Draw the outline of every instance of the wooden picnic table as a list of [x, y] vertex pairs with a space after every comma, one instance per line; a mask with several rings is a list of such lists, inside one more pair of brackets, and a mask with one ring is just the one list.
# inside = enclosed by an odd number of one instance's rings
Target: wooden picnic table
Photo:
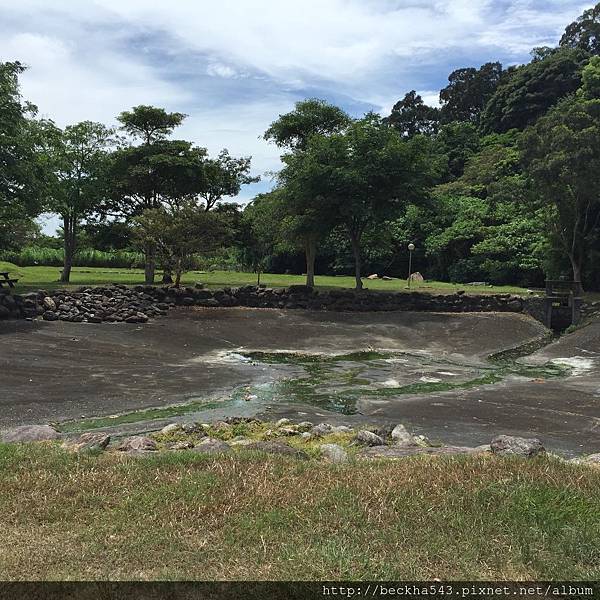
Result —
[[18, 278], [10, 278], [9, 273], [10, 272], [0, 272], [0, 288], [2, 288], [6, 283], [10, 288], [14, 288], [14, 284], [18, 282]]

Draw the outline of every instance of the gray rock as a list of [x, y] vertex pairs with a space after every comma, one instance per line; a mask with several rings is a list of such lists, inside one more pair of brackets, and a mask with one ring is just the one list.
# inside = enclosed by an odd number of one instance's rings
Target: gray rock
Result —
[[481, 452], [478, 449], [469, 447], [451, 446], [440, 447], [398, 446], [376, 446], [365, 448], [358, 452], [358, 457], [364, 459], [386, 458], [395, 459], [416, 455], [445, 455], [468, 454], [476, 454]]
[[169, 445], [169, 449], [175, 451], [190, 449], [194, 448], [194, 444], [192, 442], [188, 441], [179, 441]]
[[315, 426], [311, 429], [311, 433], [316, 436], [321, 436], [328, 435], [332, 430], [333, 429], [331, 425], [327, 423], [322, 423]]
[[314, 424], [308, 421], [303, 421], [297, 424], [297, 426], [299, 431], [307, 431], [311, 430], [314, 426]]
[[530, 458], [546, 451], [545, 450], [540, 440], [536, 438], [524, 438], [516, 436], [500, 435], [493, 439], [490, 445], [492, 452], [501, 456], [508, 455], [518, 455]]
[[121, 444], [118, 449], [125, 452], [153, 452], [158, 450], [156, 442], [151, 438], [144, 436], [133, 436], [124, 440]]
[[26, 425], [13, 428], [4, 432], [1, 437], [0, 441], [7, 443], [31, 442], [38, 441], [46, 441], [58, 439], [61, 437], [59, 432], [56, 429], [49, 425]]
[[406, 429], [404, 425], [398, 423], [394, 428], [391, 433], [391, 437], [394, 445], [401, 446], [411, 446], [418, 445], [416, 440], [413, 435], [409, 433]]
[[293, 427], [281, 427], [278, 431], [279, 434], [289, 436], [295, 436], [299, 434], [300, 433], [297, 428]]
[[107, 447], [111, 439], [109, 435], [102, 433], [89, 432], [81, 434], [79, 437], [74, 439], [65, 441], [63, 445], [66, 449], [74, 452], [97, 451], [102, 451]]
[[585, 465], [594, 466], [600, 467], [600, 453], [597, 453], [589, 455], [583, 457], [579, 457], [572, 460], [572, 462]]
[[209, 454], [217, 454], [229, 452], [231, 449], [230, 445], [223, 441], [215, 438], [206, 437], [193, 448], [194, 452], [204, 453]]
[[287, 426], [292, 424], [292, 422], [290, 419], [286, 418], [281, 418], [275, 424], [274, 423], [275, 427], [280, 427]]
[[45, 309], [51, 311], [55, 311], [56, 309], [56, 303], [51, 297], [47, 296], [43, 298], [42, 304]]
[[206, 427], [198, 423], [189, 422], [191, 423], [184, 423], [180, 426], [182, 431], [188, 434], [203, 434], [205, 429], [207, 429], [211, 426], [207, 425]]
[[347, 426], [341, 425], [339, 426], [334, 426], [332, 429], [331, 433], [340, 434], [349, 433], [353, 433], [354, 430]]
[[55, 312], [51, 311], [45, 311], [42, 315], [43, 320], [50, 321], [55, 321], [59, 319], [58, 315]]
[[339, 464], [348, 462], [348, 454], [340, 445], [336, 444], [324, 444], [320, 446], [321, 456], [328, 462]]
[[359, 444], [369, 446], [385, 446], [385, 441], [381, 437], [369, 431], [365, 430], [360, 430], [356, 436], [356, 440]]
[[309, 459], [308, 455], [303, 451], [292, 447], [284, 443], [267, 441], [258, 441], [246, 446], [247, 449], [271, 454], [292, 456], [293, 457], [301, 459]]
[[179, 430], [180, 426], [176, 423], [172, 423], [167, 425], [160, 430], [160, 433], [166, 435], [174, 432]]

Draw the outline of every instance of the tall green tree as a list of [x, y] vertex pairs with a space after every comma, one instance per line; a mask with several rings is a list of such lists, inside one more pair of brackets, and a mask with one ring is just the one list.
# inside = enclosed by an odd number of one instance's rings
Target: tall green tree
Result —
[[[166, 139], [186, 117], [181, 113], [169, 113], [161, 108], [142, 105], [120, 114], [118, 118], [124, 131], [142, 143], [138, 145], [124, 146], [114, 153], [111, 174], [113, 185], [113, 200], [107, 207], [107, 212], [116, 211], [122, 216], [128, 217], [138, 215], [145, 210], [158, 208], [166, 204], [175, 205], [185, 200], [198, 199], [206, 189], [206, 178], [204, 170], [206, 151], [185, 141]], [[155, 278], [156, 260], [152, 240], [149, 236], [144, 250], [145, 260], [145, 280], [147, 284], [153, 283]]]
[[61, 282], [69, 282], [73, 261], [77, 248], [78, 233], [84, 220], [99, 211], [108, 191], [108, 157], [114, 131], [99, 123], [84, 121], [61, 130], [50, 123], [46, 129], [48, 140], [49, 166], [52, 170], [53, 179], [47, 203], [48, 210], [59, 215], [62, 221], [62, 229], [64, 249], [64, 262], [61, 277]]
[[47, 182], [46, 171], [42, 152], [43, 138], [40, 134], [39, 122], [34, 119], [37, 111], [36, 107], [22, 98], [19, 86], [19, 77], [26, 68], [19, 62], [0, 63], [0, 248], [15, 248], [27, 233], [35, 230], [33, 220], [43, 209], [44, 188]]
[[322, 100], [316, 99], [309, 99], [296, 103], [294, 111], [279, 116], [265, 132], [264, 138], [287, 150], [289, 154], [283, 160], [288, 163], [288, 169], [283, 176], [287, 181], [288, 192], [294, 189], [293, 193], [287, 193], [290, 221], [290, 233], [299, 239], [304, 249], [306, 261], [306, 285], [314, 287], [314, 272], [317, 247], [319, 242], [328, 231], [329, 222], [325, 217], [325, 212], [318, 196], [310, 198], [292, 184], [291, 172], [298, 159], [307, 149], [312, 137], [332, 135], [344, 129], [351, 121], [349, 116], [341, 109]]
[[454, 121], [467, 122], [477, 125], [481, 114], [488, 100], [495, 92], [503, 77], [503, 69], [500, 62], [490, 62], [484, 64], [478, 69], [472, 67], [468, 68], [461, 68], [454, 71], [448, 76], [448, 85], [440, 91], [441, 115], [442, 122], [449, 123]]
[[405, 95], [403, 99], [398, 101], [393, 107], [390, 114], [384, 121], [393, 127], [404, 137], [411, 137], [419, 134], [428, 135], [432, 135], [436, 133], [439, 127], [439, 109], [425, 104], [421, 96], [417, 94], [414, 89]]
[[587, 10], [574, 22], [568, 25], [560, 41], [560, 47], [579, 48], [593, 55], [600, 55], [600, 3], [597, 3], [595, 6]]
[[401, 210], [411, 200], [417, 202], [424, 197], [438, 166], [432, 155], [430, 142], [423, 136], [417, 136], [409, 140], [403, 139], [398, 132], [386, 126], [379, 116], [369, 114], [363, 118], [354, 122], [343, 132], [329, 136], [313, 136], [310, 140], [306, 151], [295, 167], [294, 178], [307, 197], [317, 198], [337, 216], [337, 222], [344, 228], [352, 248], [355, 270], [356, 289], [362, 289], [361, 268], [361, 243], [366, 230]]
[[600, 215], [600, 97], [588, 98], [584, 93], [562, 101], [524, 134], [522, 144], [525, 163], [537, 194], [537, 201], [545, 210], [549, 226], [569, 259], [575, 282], [581, 282], [583, 268], [592, 244], [597, 239]]
[[543, 115], [561, 99], [575, 92], [581, 84], [581, 71], [589, 56], [585, 50], [565, 47], [551, 51], [541, 59], [535, 59], [530, 63], [510, 70], [487, 104], [481, 116], [481, 128], [484, 133], [505, 132], [513, 128], [522, 130]]
[[204, 202], [205, 211], [211, 210], [225, 196], [233, 197], [239, 195], [242, 185], [258, 182], [260, 177], [251, 176], [251, 157], [232, 157], [226, 149], [223, 149], [215, 159], [205, 159], [204, 170], [206, 185], [200, 196]]

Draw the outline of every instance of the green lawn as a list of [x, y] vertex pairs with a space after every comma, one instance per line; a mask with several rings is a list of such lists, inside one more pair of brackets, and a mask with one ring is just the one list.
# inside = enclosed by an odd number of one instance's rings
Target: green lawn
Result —
[[600, 576], [600, 469], [573, 465], [548, 457], [526, 460], [482, 456], [460, 457], [414, 457], [398, 461], [360, 462], [336, 466], [313, 459], [304, 461], [281, 457], [266, 457], [240, 450], [224, 457], [204, 456], [190, 452], [160, 452], [149, 458], [136, 458], [107, 453], [100, 455], [72, 455], [51, 444], [27, 445], [0, 445], [0, 579], [141, 580], [170, 579], [380, 580], [479, 579], [502, 580], [597, 580]]
[[[144, 278], [143, 271], [139, 270], [108, 268], [77, 267], [72, 270], [71, 286], [98, 285], [113, 283], [130, 284], [142, 284]], [[7, 270], [20, 279], [16, 289], [20, 292], [42, 288], [48, 289], [66, 286], [58, 282], [60, 267], [17, 267], [8, 263], [0, 262], [0, 271]], [[201, 282], [211, 287], [237, 286], [256, 283], [256, 274], [230, 271], [214, 271], [212, 272], [187, 272], [183, 278], [183, 283], [191, 284]], [[473, 293], [526, 293], [525, 289], [515, 286], [469, 286], [433, 281], [428, 281], [421, 284], [411, 286], [413, 290], [437, 293], [451, 293], [460, 289]], [[271, 287], [284, 287], [294, 284], [301, 284], [305, 282], [305, 277], [301, 275], [261, 274], [261, 282]], [[364, 285], [367, 289], [394, 291], [407, 291], [406, 280], [396, 280], [388, 281], [363, 279]], [[335, 287], [354, 288], [354, 278], [349, 276], [316, 276], [317, 287], [328, 288]], [[160, 272], [156, 281], [160, 282]]]

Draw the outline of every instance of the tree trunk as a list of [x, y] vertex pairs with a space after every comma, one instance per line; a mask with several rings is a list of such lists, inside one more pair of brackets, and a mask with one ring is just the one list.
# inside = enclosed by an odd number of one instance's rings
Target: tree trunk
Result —
[[182, 264], [181, 260], [180, 260], [176, 262], [175, 269], [175, 287], [179, 287], [180, 285], [182, 273]]
[[581, 261], [577, 259], [574, 255], [570, 254], [569, 253], [569, 257], [571, 264], [573, 275], [573, 280], [578, 283], [581, 291], [583, 290], [581, 283]]
[[350, 239], [352, 246], [353, 253], [355, 266], [355, 278], [356, 282], [355, 289], [358, 290], [362, 290], [361, 265], [360, 240], [358, 236], [350, 234]]
[[314, 279], [315, 264], [316, 254], [316, 241], [310, 237], [305, 240], [306, 272], [307, 273], [306, 280], [306, 285], [313, 288], [315, 284]]
[[172, 284], [173, 282], [172, 274], [172, 270], [170, 266], [165, 266], [163, 269], [162, 283], [165, 284]]
[[257, 271], [257, 286], [260, 286], [260, 283], [261, 271], [259, 268]]
[[144, 248], [145, 264], [145, 284], [150, 285], [154, 284], [155, 274], [155, 248], [153, 244], [147, 243]]
[[73, 257], [75, 249], [75, 239], [74, 218], [64, 217], [63, 222], [64, 250], [64, 255], [63, 268], [61, 274], [60, 281], [64, 283], [69, 283], [70, 279], [70, 274], [72, 269]]

